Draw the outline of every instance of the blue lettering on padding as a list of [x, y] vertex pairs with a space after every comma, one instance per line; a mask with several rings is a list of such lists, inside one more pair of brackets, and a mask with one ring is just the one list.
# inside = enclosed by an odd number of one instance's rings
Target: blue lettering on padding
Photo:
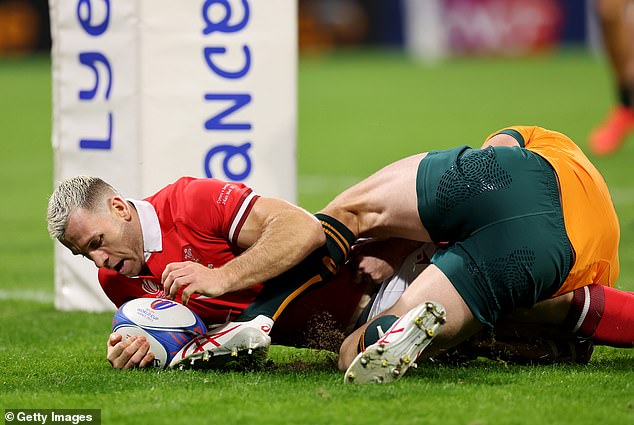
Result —
[[[228, 23], [232, 14], [231, 6], [228, 0], [206, 0], [202, 8], [202, 17], [205, 22], [205, 26], [202, 34], [207, 35], [215, 31], [219, 32], [228, 33], [240, 31], [242, 29], [248, 24], [250, 15], [249, 5], [247, 0], [242, 0], [244, 8], [244, 15], [242, 20], [238, 23], [234, 25], [229, 25]], [[209, 16], [209, 10], [214, 4], [223, 6], [226, 11], [222, 20], [218, 22], [212, 22]]]
[[111, 149], [112, 142], [113, 124], [113, 117], [112, 112], [108, 112], [108, 135], [106, 139], [80, 139], [80, 149], [87, 149], [106, 150]]
[[231, 79], [239, 79], [246, 75], [250, 69], [251, 65], [251, 57], [249, 47], [245, 45], [243, 49], [245, 57], [245, 63], [241, 70], [230, 72], [232, 71], [226, 71], [215, 65], [212, 59], [212, 55], [222, 53], [222, 54], [226, 53], [226, 48], [222, 47], [208, 47], [204, 48], [204, 57], [209, 67], [218, 75], [224, 78]]
[[[91, 0], [78, 0], [76, 12], [78, 20], [85, 31], [92, 36], [98, 36], [102, 34], [106, 31], [109, 24], [110, 16], [110, 0], [103, 0], [106, 9], [105, 16], [102, 22], [97, 24], [92, 24], [92, 4]], [[82, 8], [85, 12], [84, 16], [82, 16]]]
[[[223, 172], [228, 179], [234, 181], [243, 181], [250, 175], [252, 166], [250, 157], [248, 151], [252, 144], [248, 142], [239, 146], [227, 145], [218, 145], [209, 150], [205, 158], [205, 172], [207, 177], [214, 177], [210, 164], [216, 154], [225, 154], [222, 164], [223, 168]], [[239, 173], [232, 172], [229, 168], [229, 161], [236, 155], [238, 155], [244, 159], [244, 170]]]
[[208, 130], [250, 130], [252, 127], [250, 123], [234, 123], [230, 124], [222, 122], [223, 119], [237, 110], [250, 103], [251, 99], [251, 94], [205, 94], [205, 100], [214, 101], [220, 100], [221, 101], [233, 101], [234, 105], [220, 113], [209, 119], [205, 123], [205, 128]]
[[90, 90], [81, 90], [78, 97], [82, 100], [89, 100], [95, 97], [99, 84], [99, 73], [95, 63], [98, 62], [103, 64], [107, 71], [107, 87], [105, 95], [105, 99], [109, 99], [112, 85], [112, 70], [109, 61], [102, 53], [96, 52], [85, 52], [79, 54], [79, 62], [91, 68], [94, 73], [95, 81], [93, 88]]

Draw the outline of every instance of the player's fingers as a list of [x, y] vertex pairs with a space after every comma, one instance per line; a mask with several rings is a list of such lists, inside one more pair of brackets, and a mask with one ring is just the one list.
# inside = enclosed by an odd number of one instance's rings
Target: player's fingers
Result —
[[190, 261], [186, 261], [184, 262], [174, 262], [167, 264], [162, 274], [161, 279], [163, 281], [165, 280], [168, 274], [174, 271], [181, 269], [185, 267], [191, 263]]
[[[122, 365], [121, 368], [126, 369], [136, 366], [131, 361], [134, 355], [146, 344], [148, 345], [147, 349], [149, 349], [149, 346], [143, 337], [138, 337], [134, 342], [124, 349], [120, 356], [117, 360], [117, 363]], [[143, 355], [148, 351], [146, 350]]]
[[152, 364], [153, 364], [155, 358], [154, 354], [150, 351], [148, 351], [146, 355], [144, 357], [139, 364], [139, 367], [142, 368], [146, 367]]
[[164, 286], [164, 292], [168, 298], [173, 299], [178, 291], [178, 288], [174, 288], [174, 283], [175, 279], [184, 275], [184, 269], [188, 264], [190, 262], [182, 262], [178, 263], [171, 263], [167, 265], [163, 273], [161, 278]]
[[139, 366], [141, 361], [142, 361], [149, 351], [150, 347], [149, 343], [146, 341], [142, 341], [137, 347], [136, 351], [132, 354], [123, 369], [133, 368]]
[[174, 287], [174, 281], [176, 278], [175, 271], [172, 271], [166, 275], [165, 274], [165, 278], [163, 282], [164, 288], [164, 292], [167, 297], [171, 299], [173, 299], [175, 295], [177, 292], [177, 288]]
[[122, 338], [115, 342], [111, 346], [111, 341], [114, 341], [113, 335], [112, 333], [108, 340], [108, 347], [107, 356], [109, 361], [113, 360], [120, 356], [122, 352], [136, 337], [131, 337], [126, 340], [122, 340]]
[[161, 280], [163, 283], [166, 279], [168, 274], [175, 268], [176, 268], [178, 263], [171, 263], [167, 264], [161, 276]]
[[115, 350], [113, 354], [117, 354], [111, 362], [114, 368], [120, 369], [125, 368], [129, 360], [136, 352], [140, 346], [141, 346], [146, 342], [144, 337], [131, 337], [121, 342], [115, 346]]
[[116, 344], [122, 340], [122, 336], [120, 334], [116, 333], [111, 333], [108, 339], [107, 344], [108, 348], [114, 347]]
[[117, 342], [114, 346], [108, 347], [107, 359], [111, 364], [115, 368], [122, 368], [125, 364], [127, 362], [127, 358], [122, 357], [123, 354], [126, 348], [132, 344], [138, 337], [130, 337], [130, 338]]
[[205, 276], [198, 275], [193, 273], [193, 274], [187, 277], [190, 282], [181, 294], [181, 299], [183, 304], [186, 305], [190, 299], [193, 294], [199, 294], [204, 295], [210, 297], [217, 297], [222, 295], [225, 293], [212, 283], [208, 280], [204, 280]]
[[170, 278], [170, 274], [175, 263], [169, 263], [165, 268], [161, 276], [161, 281], [164, 287], [164, 293], [169, 299], [170, 297], [170, 292], [173, 278]]
[[170, 299], [174, 299], [179, 291], [193, 282], [191, 276], [185, 274], [179, 271], [179, 275], [174, 275], [170, 288]]
[[199, 293], [195, 284], [189, 284], [183, 291], [181, 295], [181, 300], [183, 304], [183, 305], [187, 305], [191, 296], [195, 293]]

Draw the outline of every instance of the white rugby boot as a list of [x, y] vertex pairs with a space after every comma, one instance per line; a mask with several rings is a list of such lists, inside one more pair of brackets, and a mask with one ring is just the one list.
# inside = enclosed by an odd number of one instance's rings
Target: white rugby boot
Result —
[[366, 384], [371, 383], [390, 383], [400, 378], [411, 367], [416, 367], [416, 360], [423, 350], [427, 347], [446, 321], [446, 313], [442, 305], [429, 301], [414, 308], [400, 318], [390, 327], [379, 341], [367, 347], [365, 351], [358, 354], [346, 371], [344, 377], [344, 383]]
[[260, 315], [250, 321], [244, 322], [229, 322], [212, 328], [205, 334], [194, 338], [177, 353], [169, 364], [169, 368], [184, 369], [253, 369], [264, 364], [271, 341], [269, 334], [274, 323], [272, 319], [265, 316]]

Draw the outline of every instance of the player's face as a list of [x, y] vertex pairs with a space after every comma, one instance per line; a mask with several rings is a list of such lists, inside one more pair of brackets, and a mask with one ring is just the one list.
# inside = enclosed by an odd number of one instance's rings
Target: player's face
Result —
[[73, 212], [69, 218], [65, 233], [65, 245], [76, 255], [82, 255], [94, 262], [98, 268], [102, 267], [114, 270], [126, 276], [138, 276], [144, 264], [143, 239], [138, 221], [134, 220], [132, 207], [124, 200], [120, 198], [115, 198], [108, 201], [108, 205], [100, 211], [93, 212], [80, 208]]

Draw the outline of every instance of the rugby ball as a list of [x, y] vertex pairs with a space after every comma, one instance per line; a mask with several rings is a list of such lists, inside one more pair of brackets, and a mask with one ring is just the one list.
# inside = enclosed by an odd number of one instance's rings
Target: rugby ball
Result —
[[144, 336], [150, 345], [150, 351], [155, 355], [154, 367], [165, 368], [182, 347], [195, 337], [205, 333], [207, 329], [203, 321], [192, 311], [180, 303], [164, 299], [150, 298], [138, 298], [124, 303], [114, 314], [112, 325], [112, 330], [126, 338], [133, 336]]

